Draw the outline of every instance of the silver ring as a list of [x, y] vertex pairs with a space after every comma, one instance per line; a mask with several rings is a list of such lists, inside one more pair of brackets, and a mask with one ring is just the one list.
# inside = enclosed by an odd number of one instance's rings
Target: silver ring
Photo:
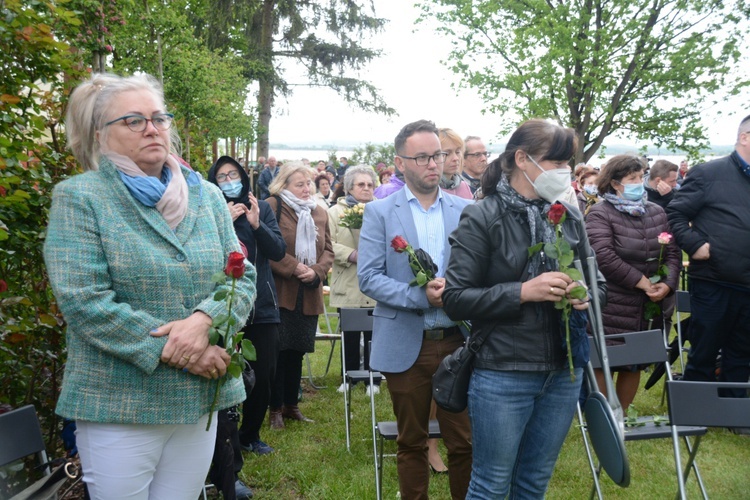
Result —
[[550, 293], [553, 294], [554, 294], [554, 287], [550, 287]]

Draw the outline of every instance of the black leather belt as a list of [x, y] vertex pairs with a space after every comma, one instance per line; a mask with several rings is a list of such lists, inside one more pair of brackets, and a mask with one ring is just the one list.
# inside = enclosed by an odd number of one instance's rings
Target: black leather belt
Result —
[[452, 335], [460, 333], [459, 327], [455, 326], [449, 328], [429, 330], [423, 330], [423, 338], [426, 340], [442, 340]]

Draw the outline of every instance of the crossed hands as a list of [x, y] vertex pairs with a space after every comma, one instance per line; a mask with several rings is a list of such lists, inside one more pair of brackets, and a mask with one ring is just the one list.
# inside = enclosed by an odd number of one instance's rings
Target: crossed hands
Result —
[[155, 337], [170, 336], [161, 353], [161, 361], [173, 367], [210, 379], [215, 379], [225, 375], [227, 367], [230, 363], [231, 358], [222, 347], [208, 345], [208, 332], [213, 320], [203, 312], [196, 312], [184, 319], [167, 323], [154, 330], [150, 334]]
[[649, 298], [653, 302], [658, 302], [662, 300], [670, 293], [671, 289], [669, 286], [661, 282], [655, 283], [651, 283], [649, 279], [644, 275], [635, 287], [641, 289]]
[[584, 300], [577, 299], [570, 296], [570, 292], [574, 289], [582, 285], [578, 282], [573, 280], [567, 275], [561, 272], [547, 272], [537, 276], [530, 280], [522, 283], [521, 288], [521, 303], [528, 302], [541, 302], [548, 301], [557, 302], [561, 301], [563, 297], [567, 298], [574, 309], [579, 310], [585, 310], [589, 308], [589, 303], [588, 299]]

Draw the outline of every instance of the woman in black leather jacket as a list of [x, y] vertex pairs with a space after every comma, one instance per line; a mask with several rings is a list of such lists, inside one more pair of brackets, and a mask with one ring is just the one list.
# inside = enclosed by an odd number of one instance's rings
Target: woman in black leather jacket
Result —
[[[543, 498], [559, 452], [571, 423], [580, 389], [585, 359], [578, 359], [572, 380], [563, 346], [564, 332], [560, 313], [553, 304], [566, 296], [576, 310], [588, 309], [588, 300], [571, 299], [570, 292], [579, 284], [557, 269], [557, 262], [540, 252], [529, 257], [529, 247], [541, 242], [552, 242], [556, 235], [546, 216], [550, 204], [562, 197], [570, 182], [568, 161], [575, 151], [576, 141], [573, 131], [543, 120], [530, 120], [515, 131], [501, 156], [490, 164], [482, 180], [483, 200], [463, 211], [459, 226], [450, 237], [451, 251], [443, 297], [445, 311], [454, 320], [472, 320], [472, 336], [483, 331], [487, 333], [486, 340], [477, 355], [469, 390], [469, 412], [472, 426], [473, 462], [471, 483], [467, 498]], [[563, 234], [586, 269], [586, 257], [592, 255], [579, 210], [567, 204], [567, 218], [562, 224]], [[607, 291], [600, 275], [597, 289], [603, 302]]]

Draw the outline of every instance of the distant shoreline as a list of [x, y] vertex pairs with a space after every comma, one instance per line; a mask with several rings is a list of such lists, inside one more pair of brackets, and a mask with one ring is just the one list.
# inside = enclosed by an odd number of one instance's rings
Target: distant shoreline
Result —
[[[277, 144], [270, 144], [268, 149], [279, 151], [303, 151], [318, 152], [327, 154], [329, 151], [346, 152], [350, 153], [357, 149], [363, 148], [367, 143], [352, 145], [354, 144], [329, 145], [299, 145]], [[730, 145], [711, 145], [709, 149], [702, 151], [704, 157], [723, 156], [730, 154], [734, 149], [734, 144]], [[605, 147], [605, 156], [630, 153], [639, 153], [639, 146], [631, 146], [620, 144]], [[678, 157], [676, 156], [686, 156], [686, 152], [682, 151], [673, 152], [668, 150], [663, 151], [659, 148], [652, 146], [647, 149], [645, 154], [649, 155]], [[495, 144], [487, 148], [489, 151], [498, 154], [503, 151], [505, 144]], [[377, 146], [381, 143], [371, 143]], [[596, 154], [594, 158], [599, 157], [599, 153]]]

